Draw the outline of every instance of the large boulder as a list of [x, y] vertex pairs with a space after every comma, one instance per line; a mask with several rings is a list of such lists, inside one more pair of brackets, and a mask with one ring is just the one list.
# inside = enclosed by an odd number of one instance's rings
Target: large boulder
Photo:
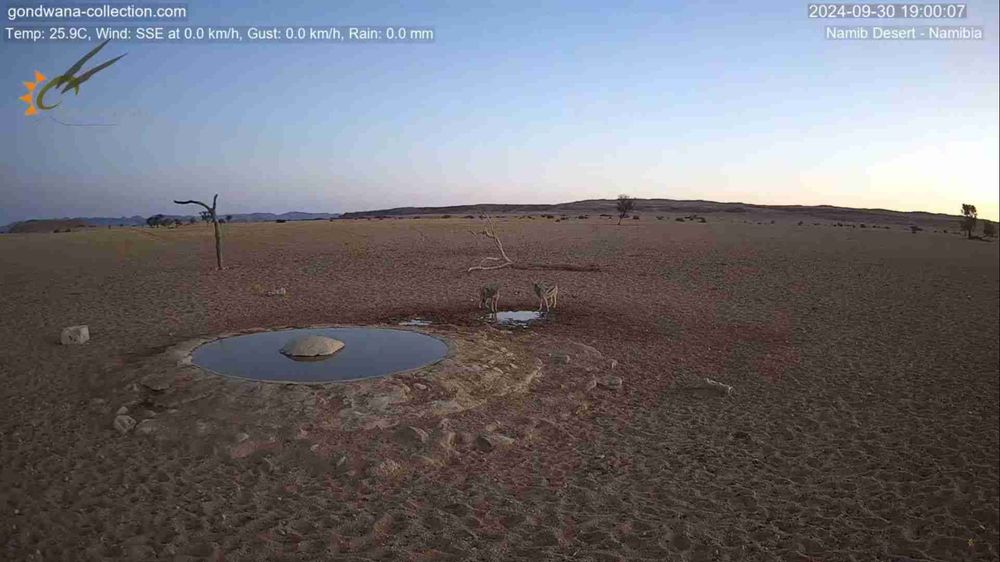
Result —
[[292, 339], [283, 346], [280, 351], [287, 356], [296, 357], [315, 357], [332, 355], [344, 347], [344, 343], [335, 339], [323, 336], [311, 335]]

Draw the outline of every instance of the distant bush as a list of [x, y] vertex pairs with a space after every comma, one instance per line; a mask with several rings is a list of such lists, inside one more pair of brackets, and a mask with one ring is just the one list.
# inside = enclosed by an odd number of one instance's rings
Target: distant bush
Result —
[[977, 210], [975, 206], [970, 204], [962, 204], [961, 212], [964, 218], [961, 225], [961, 229], [966, 232], [969, 239], [972, 239], [972, 234], [975, 229], [977, 221]]
[[444, 219], [448, 219], [452, 218], [452, 215], [448, 214], [444, 215], [443, 215], [439, 218]]
[[996, 228], [994, 224], [990, 221], [986, 220], [983, 225], [983, 235], [988, 238], [992, 238], [996, 236]]
[[635, 200], [631, 197], [625, 194], [622, 194], [618, 196], [616, 203], [616, 209], [618, 212], [619, 219], [618, 223], [620, 226], [622, 220], [635, 208]]
[[657, 220], [662, 220], [665, 218], [662, 216], [656, 216]]
[[685, 218], [681, 217], [678, 217], [674, 219], [676, 220], [674, 221], [679, 222], [685, 222]]
[[637, 215], [633, 215], [632, 218], [634, 220], [640, 220], [640, 217]]
[[274, 222], [279, 223], [285, 223], [288, 221], [284, 219], [278, 219]]
[[921, 227], [915, 225], [911, 225], [910, 227], [911, 233], [915, 233], [914, 234], [923, 230]]

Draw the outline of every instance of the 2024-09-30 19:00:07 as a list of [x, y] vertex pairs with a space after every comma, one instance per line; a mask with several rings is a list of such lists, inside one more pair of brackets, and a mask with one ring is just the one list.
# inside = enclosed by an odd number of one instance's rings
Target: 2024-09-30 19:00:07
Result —
[[967, 5], [958, 3], [930, 4], [923, 3], [917, 4], [892, 3], [856, 4], [844, 4], [829, 3], [825, 4], [809, 4], [807, 8], [809, 18], [828, 19], [891, 19], [895, 18], [908, 19], [961, 19], [967, 17]]

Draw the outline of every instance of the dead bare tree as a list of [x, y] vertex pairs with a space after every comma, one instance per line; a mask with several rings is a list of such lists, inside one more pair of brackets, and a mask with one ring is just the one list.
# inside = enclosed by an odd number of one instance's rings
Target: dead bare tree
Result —
[[214, 226], [215, 244], [218, 271], [223, 269], [221, 243], [221, 236], [218, 219], [216, 211], [218, 194], [214, 194], [212, 205], [210, 206], [203, 202], [195, 200], [186, 200], [184, 201], [174, 200], [174, 203], [182, 205], [191, 204], [199, 205], [205, 208]]
[[[487, 224], [485, 229], [481, 232], [473, 234], [481, 235], [493, 240], [499, 252], [501, 257], [488, 257], [484, 258], [479, 266], [470, 267], [467, 272], [499, 269], [511, 266], [513, 262], [505, 252], [502, 242], [496, 232], [495, 224], [492, 217], [488, 215], [486, 217]], [[488, 266], [487, 262], [498, 262]]]

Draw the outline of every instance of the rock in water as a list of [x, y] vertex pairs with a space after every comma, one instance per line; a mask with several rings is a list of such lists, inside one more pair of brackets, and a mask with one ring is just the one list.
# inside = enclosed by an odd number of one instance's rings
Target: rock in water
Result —
[[61, 343], [64, 345], [83, 344], [89, 342], [89, 329], [87, 325], [81, 325], [64, 328], [61, 334]]
[[344, 347], [344, 343], [338, 340], [329, 337], [312, 335], [293, 339], [286, 343], [280, 350], [283, 354], [294, 357], [311, 357], [332, 355]]

